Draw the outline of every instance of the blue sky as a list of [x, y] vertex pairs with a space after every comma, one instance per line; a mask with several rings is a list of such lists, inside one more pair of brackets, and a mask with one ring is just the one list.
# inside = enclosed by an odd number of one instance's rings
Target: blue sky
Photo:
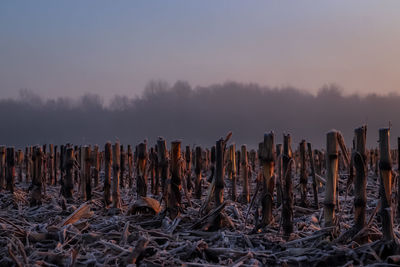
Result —
[[153, 1], [57, 1], [43, 0], [31, 1], [1, 0], [0, 8], [0, 97], [16, 97], [19, 89], [27, 88], [49, 97], [68, 96], [73, 97], [88, 93], [97, 93], [107, 99], [116, 94], [132, 96], [139, 94], [150, 79], [162, 79], [172, 84], [177, 80], [186, 80], [193, 86], [224, 82], [230, 80], [242, 82], [256, 82], [263, 85], [276, 86], [290, 85], [314, 92], [324, 84], [336, 83], [342, 86], [346, 93], [377, 93], [400, 92], [400, 1], [371, 1], [367, 0], [351, 1], [259, 1], [213, 0], [193, 1], [189, 0]]

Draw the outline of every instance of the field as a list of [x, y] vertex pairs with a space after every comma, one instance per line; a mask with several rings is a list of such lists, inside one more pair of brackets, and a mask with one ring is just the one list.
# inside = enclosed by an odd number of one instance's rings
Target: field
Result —
[[393, 162], [398, 162], [398, 150], [389, 149], [390, 129], [379, 129], [379, 148], [366, 149], [366, 126], [355, 129], [353, 147], [347, 148], [340, 132], [334, 131], [327, 133], [326, 149], [314, 149], [311, 143], [292, 144], [291, 135], [284, 135], [284, 144], [275, 144], [275, 133], [266, 133], [257, 149], [249, 149], [244, 145], [236, 146], [230, 142], [232, 134], [218, 140], [213, 147], [181, 147], [181, 141], [173, 141], [168, 148], [167, 141], [161, 138], [154, 144], [141, 143], [134, 147], [109, 142], [102, 146], [47, 145], [15, 149], [11, 147], [0, 147], [0, 266], [125, 266], [129, 264], [143, 266], [345, 266], [361, 265], [392, 266], [400, 263], [400, 252], [397, 240], [400, 236], [398, 220], [400, 213], [394, 208], [399, 208], [398, 192]]

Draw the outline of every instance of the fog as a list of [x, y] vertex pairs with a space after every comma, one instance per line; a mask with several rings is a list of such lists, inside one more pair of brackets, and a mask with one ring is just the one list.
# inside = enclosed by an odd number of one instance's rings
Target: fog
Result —
[[163, 136], [168, 142], [179, 139], [186, 145], [210, 145], [229, 131], [233, 132], [232, 140], [237, 144], [246, 144], [251, 147], [256, 147], [263, 137], [264, 132], [274, 131], [276, 135], [276, 142], [281, 142], [283, 133], [291, 133], [294, 147], [303, 139], [312, 142], [315, 147], [325, 147], [326, 132], [333, 128], [341, 131], [345, 138], [346, 143], [350, 145], [355, 127], [368, 124], [367, 141], [369, 146], [378, 146], [378, 128], [392, 126], [391, 137], [391, 148], [397, 147], [396, 138], [400, 133], [400, 96], [395, 94], [385, 95], [344, 95], [338, 86], [330, 85], [322, 87], [316, 95], [291, 87], [277, 88], [263, 87], [256, 84], [245, 84], [230, 82], [203, 87], [192, 88], [187, 82], [179, 81], [171, 86], [161, 81], [151, 81], [139, 96], [132, 98], [124, 96], [116, 96], [107, 104], [100, 95], [86, 94], [77, 99], [66, 98], [46, 99], [29, 90], [20, 90], [18, 99], [0, 99], [0, 144], [20, 146], [48, 143], [59, 144], [69, 142], [76, 144], [98, 144], [102, 146], [107, 141], [119, 140], [125, 144], [135, 144], [146, 139], [153, 145], [158, 136]]

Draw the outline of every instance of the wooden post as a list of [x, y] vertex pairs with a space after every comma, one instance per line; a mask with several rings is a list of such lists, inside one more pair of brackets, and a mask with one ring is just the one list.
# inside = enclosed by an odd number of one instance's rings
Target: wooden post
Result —
[[92, 161], [93, 173], [94, 187], [97, 187], [99, 183], [100, 177], [100, 162], [99, 147], [98, 145], [94, 145], [94, 148], [92, 152]]
[[290, 134], [283, 135], [284, 140], [283, 153], [282, 159], [283, 173], [284, 188], [283, 192], [282, 215], [282, 223], [284, 234], [288, 239], [293, 231], [293, 203], [292, 180], [291, 175], [292, 169], [292, 155], [291, 142], [291, 138]]
[[397, 189], [397, 218], [400, 219], [400, 137], [398, 137], [397, 140], [398, 145], [397, 154], [398, 152], [397, 156], [398, 162], [397, 160], [398, 166], [397, 175], [398, 173], [397, 184], [398, 188]]
[[378, 178], [379, 170], [379, 153], [378, 149], [375, 149], [374, 157], [375, 161], [375, 174], [378, 180], [379, 176]]
[[14, 188], [15, 184], [14, 180], [15, 176], [15, 148], [13, 147], [7, 147], [6, 160], [7, 165], [6, 174], [6, 180], [7, 184], [6, 189], [10, 191], [12, 193], [14, 192]]
[[80, 166], [80, 180], [79, 187], [81, 192], [81, 196], [82, 200], [86, 201], [87, 199], [87, 192], [86, 187], [87, 183], [86, 181], [87, 177], [85, 173], [86, 171], [85, 167], [86, 154], [85, 147], [80, 146], [79, 149], [79, 157], [78, 155]]
[[53, 169], [53, 176], [54, 180], [53, 181], [53, 185], [57, 185], [58, 173], [58, 164], [59, 156], [58, 147], [56, 144], [54, 147], [54, 152]]
[[186, 146], [185, 152], [186, 168], [186, 184], [188, 192], [189, 192], [193, 189], [192, 178], [192, 166], [191, 168], [192, 162], [192, 155], [191, 151], [190, 146]]
[[63, 188], [62, 184], [63, 182], [65, 169], [64, 168], [66, 160], [66, 149], [64, 145], [61, 145], [60, 150], [60, 159], [59, 163], [60, 173], [60, 179], [61, 189]]
[[273, 196], [275, 184], [274, 177], [275, 153], [274, 134], [275, 133], [272, 132], [264, 134], [264, 141], [262, 145], [262, 149], [259, 150], [260, 156], [260, 160], [262, 164], [263, 176], [262, 174], [263, 193], [261, 198], [262, 214], [262, 219], [261, 223], [263, 227], [270, 224], [273, 218], [272, 216], [273, 204]]
[[48, 164], [47, 162], [48, 166], [49, 178], [49, 183], [50, 185], [54, 185], [54, 161], [55, 157], [54, 152], [54, 145], [52, 144], [49, 145]]
[[89, 146], [85, 146], [84, 149], [84, 173], [86, 185], [85, 187], [86, 189], [86, 200], [90, 200], [92, 198], [92, 194], [91, 169], [92, 156], [91, 147]]
[[307, 143], [308, 153], [310, 164], [311, 173], [312, 179], [312, 183], [314, 199], [314, 207], [317, 209], [319, 209], [318, 190], [316, 176], [315, 170], [314, 159], [313, 151], [311, 145], [311, 143]]
[[80, 166], [80, 168], [75, 168], [75, 172], [74, 179], [75, 183], [81, 184], [80, 183], [80, 179], [82, 175], [82, 173], [80, 171], [81, 168], [82, 171], [82, 158], [81, 147], [75, 146], [74, 145], [75, 158]]
[[158, 164], [160, 171], [161, 185], [163, 197], [166, 198], [167, 194], [166, 187], [166, 182], [168, 178], [169, 174], [168, 161], [168, 153], [165, 139], [161, 137], [159, 137], [157, 141], [158, 159]]
[[18, 180], [21, 184], [22, 183], [23, 171], [23, 162], [24, 156], [22, 150], [19, 149], [16, 154], [17, 163], [18, 169]]
[[248, 162], [247, 149], [246, 145], [242, 145], [241, 148], [241, 165], [243, 186], [242, 199], [243, 202], [245, 203], [249, 203], [250, 201], [249, 179], [248, 166]]
[[367, 174], [367, 161], [366, 140], [366, 136], [367, 130], [366, 126], [362, 126], [362, 127], [355, 129], [355, 151], [353, 155], [353, 160], [356, 171], [356, 178], [354, 181], [354, 200], [355, 212], [354, 216], [355, 224], [355, 228], [360, 231], [365, 225], [366, 202], [367, 200], [366, 192]]
[[64, 154], [63, 159], [65, 163], [64, 167], [63, 165], [63, 171], [65, 168], [65, 176], [61, 181], [61, 192], [64, 197], [68, 200], [69, 200], [73, 199], [74, 181], [74, 168], [76, 160], [75, 157], [74, 149], [71, 147], [66, 147], [62, 146], [63, 153], [61, 154]]
[[137, 171], [137, 197], [141, 196], [146, 197], [147, 193], [147, 144], [145, 143], [140, 143], [137, 147], [138, 156]]
[[4, 188], [6, 179], [6, 147], [4, 146], [0, 146], [0, 191]]
[[[215, 202], [215, 206], [218, 207], [223, 203], [224, 199], [224, 179], [225, 175], [224, 160], [224, 152], [225, 144], [223, 139], [222, 138], [216, 142], [216, 159], [215, 186], [214, 196]], [[222, 219], [221, 214], [218, 214], [218, 215], [215, 220], [215, 227], [220, 228], [221, 228], [222, 223]]]
[[223, 157], [224, 159], [224, 165], [226, 169], [225, 172], [229, 180], [230, 179], [231, 179], [230, 173], [230, 169], [229, 154], [229, 149], [225, 149]]
[[[30, 168], [31, 170], [30, 162], [31, 160], [30, 149], [31, 148], [27, 147], [25, 149], [24, 161], [25, 171], [25, 180], [27, 184], [31, 179], [31, 175]], [[1, 164], [2, 157], [1, 159], [2, 155], [1, 146], [0, 149], [0, 189], [2, 188], [2, 184], [1, 179], [2, 181], [1, 175], [1, 171], [2, 162]]]
[[160, 171], [158, 155], [158, 148], [157, 143], [154, 147], [154, 161], [155, 169], [155, 182], [154, 195], [159, 195], [160, 189]]
[[232, 181], [232, 177], [233, 175], [232, 170], [233, 164], [231, 160], [231, 145], [226, 151], [224, 154], [225, 161], [226, 166], [227, 176], [230, 181]]
[[104, 191], [104, 198], [105, 206], [108, 207], [111, 203], [111, 179], [112, 173], [111, 175], [113, 157], [112, 150], [112, 146], [110, 142], [106, 142], [105, 147], [104, 154], [105, 168]]
[[33, 146], [30, 146], [29, 149], [29, 159], [30, 165], [29, 163], [30, 171], [29, 169], [30, 175], [30, 179], [32, 179], [34, 169], [33, 158], [34, 150]]
[[181, 192], [180, 194], [182, 176], [181, 169], [181, 141], [173, 141], [171, 144], [171, 181], [170, 186], [171, 190], [168, 195], [169, 195], [168, 206], [168, 210], [172, 219], [176, 218], [180, 214], [181, 208]]
[[237, 173], [240, 174], [241, 174], [241, 154], [240, 150], [237, 150], [236, 153], [236, 157], [237, 165], [236, 163], [237, 167]]
[[132, 146], [130, 145], [128, 145], [128, 174], [127, 178], [128, 180], [128, 184], [129, 188], [132, 188], [133, 184], [133, 157]]
[[46, 185], [48, 182], [48, 162], [47, 155], [48, 157], [47, 150], [47, 145], [45, 144], [43, 144], [42, 149], [43, 157], [42, 161], [43, 159], [42, 169], [43, 177], [42, 181], [43, 180], [42, 188], [44, 191], [45, 193], [46, 189]]
[[326, 227], [336, 225], [335, 218], [336, 192], [338, 176], [338, 132], [333, 130], [333, 131], [327, 133], [327, 166], [327, 176], [325, 193], [324, 208], [324, 213], [325, 225]]
[[44, 154], [41, 147], [37, 145], [34, 149], [33, 159], [34, 163], [34, 168], [32, 180], [32, 192], [30, 201], [30, 205], [33, 206], [41, 205], [42, 201], [41, 202], [42, 196], [42, 191], [43, 183], [45, 182], [44, 177]]
[[282, 160], [283, 148], [282, 144], [277, 144], [276, 147], [276, 164], [277, 168], [276, 177], [276, 181], [277, 201], [277, 206], [279, 207], [282, 203], [283, 182], [282, 181]]
[[138, 159], [137, 154], [137, 144], [134, 149], [133, 156], [134, 173], [133, 176], [134, 174], [134, 179], [136, 178], [137, 166]]
[[202, 148], [199, 146], [197, 146], [195, 150], [195, 197], [199, 199], [201, 198], [202, 190], [201, 186], [202, 184], [202, 170], [203, 166], [202, 157]]
[[125, 180], [126, 160], [126, 153], [125, 153], [123, 145], [121, 145], [120, 148], [120, 167], [121, 165], [120, 174], [120, 187], [123, 188], [125, 187], [126, 179]]
[[307, 182], [308, 178], [306, 164], [306, 142], [307, 141], [303, 140], [300, 143], [299, 151], [300, 153], [300, 184], [301, 200], [301, 204], [304, 208], [308, 206], [307, 193]]
[[390, 129], [386, 128], [379, 129], [379, 146], [380, 156], [379, 160], [380, 178], [380, 191], [381, 206], [380, 213], [382, 225], [383, 238], [385, 241], [389, 241], [394, 240], [394, 236], [392, 214], [391, 202], [392, 188], [392, 162], [390, 152]]
[[149, 157], [149, 169], [151, 185], [151, 192], [153, 195], [157, 195], [155, 194], [156, 180], [156, 166], [157, 156], [154, 148], [152, 147], [150, 148]]
[[232, 186], [231, 197], [232, 201], [236, 201], [237, 199], [237, 187], [236, 189], [237, 183], [237, 177], [236, 158], [236, 148], [235, 144], [232, 144], [229, 148], [229, 161], [231, 165], [230, 172], [231, 172], [232, 180]]
[[120, 144], [118, 140], [113, 146], [113, 153], [112, 157], [113, 159], [113, 177], [112, 186], [113, 184], [112, 191], [112, 198], [113, 208], [118, 209], [122, 208], [121, 207], [120, 192], [119, 186], [120, 172]]

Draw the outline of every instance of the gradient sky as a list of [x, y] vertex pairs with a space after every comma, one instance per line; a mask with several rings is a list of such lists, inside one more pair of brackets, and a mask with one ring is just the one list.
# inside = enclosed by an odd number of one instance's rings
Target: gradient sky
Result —
[[224, 82], [230, 80], [242, 82], [256, 82], [263, 85], [276, 86], [292, 85], [315, 93], [323, 84], [336, 83], [345, 88], [345, 93], [375, 93], [400, 92], [400, 1], [343, 0], [339, 1], [261, 1], [211, 0], [193, 1], [189, 0], [129, 1], [65, 1], [43, 0], [30, 1], [2, 0], [0, 4], [0, 98], [17, 96], [19, 88], [28, 88], [48, 97], [67, 96], [75, 97], [87, 92], [100, 94], [106, 99], [118, 94], [133, 96], [139, 94], [150, 79], [165, 80], [172, 84], [178, 79], [187, 81], [193, 86]]

